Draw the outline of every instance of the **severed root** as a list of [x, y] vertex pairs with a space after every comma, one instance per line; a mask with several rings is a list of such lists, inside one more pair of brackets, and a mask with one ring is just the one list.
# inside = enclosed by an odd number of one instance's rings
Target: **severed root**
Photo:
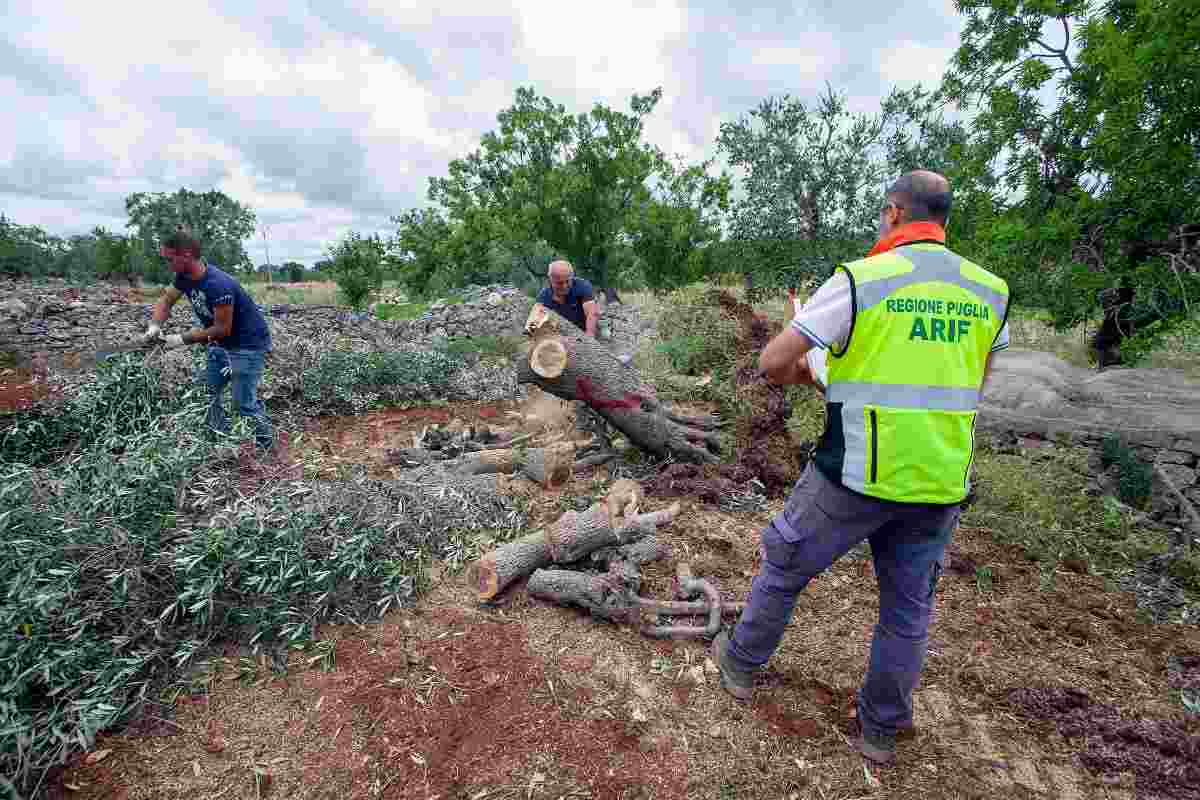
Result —
[[685, 596], [704, 594], [705, 600], [696, 602], [662, 601], [637, 596], [641, 576], [630, 562], [614, 561], [605, 575], [594, 575], [568, 570], [536, 569], [528, 583], [528, 591], [532, 596], [564, 605], [572, 605], [588, 609], [593, 615], [616, 622], [630, 624], [640, 622], [644, 615], [688, 615], [703, 614], [708, 617], [707, 625], [640, 625], [639, 631], [650, 638], [711, 638], [720, 630], [722, 613], [741, 613], [746, 603], [723, 603], [715, 588], [706, 581], [692, 577], [690, 567], [685, 563], [679, 564], [677, 579], [678, 591]]

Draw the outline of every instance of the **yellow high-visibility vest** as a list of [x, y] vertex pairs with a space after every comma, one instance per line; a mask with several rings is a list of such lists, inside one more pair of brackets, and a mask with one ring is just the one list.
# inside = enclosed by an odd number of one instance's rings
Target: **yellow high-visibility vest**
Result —
[[1005, 281], [937, 243], [916, 243], [840, 266], [850, 277], [853, 312], [850, 333], [840, 352], [831, 350], [828, 374], [826, 427], [814, 458], [817, 467], [831, 480], [864, 495], [906, 503], [954, 504], [963, 501], [969, 490], [976, 415], [988, 356], [1008, 314], [1009, 290]]

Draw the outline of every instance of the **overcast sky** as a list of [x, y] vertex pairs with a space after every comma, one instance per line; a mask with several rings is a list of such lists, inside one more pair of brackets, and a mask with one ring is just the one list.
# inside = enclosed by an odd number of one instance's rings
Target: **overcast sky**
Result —
[[[448, 161], [472, 151], [520, 86], [530, 86], [577, 112], [599, 101], [627, 111], [629, 95], [662, 87], [665, 95], [648, 123], [648, 140], [694, 161], [711, 155], [720, 122], [735, 119], [770, 94], [813, 98], [828, 83], [849, 95], [852, 111], [873, 111], [892, 85], [937, 84], [957, 43], [962, 24], [950, 0], [899, 0], [887, 4], [825, 0], [760, 5], [734, 12], [724, 3], [624, 2], [409, 2], [390, 0], [192, 2], [188, 0], [103, 3], [1, 0], [0, 10], [0, 210], [14, 220], [66, 236], [100, 225], [125, 230], [124, 197], [133, 192], [218, 189], [253, 209], [270, 231], [272, 263], [293, 259], [310, 265], [346, 230], [390, 232], [389, 216], [424, 203], [429, 177], [444, 174]], [[261, 237], [246, 243], [255, 264], [265, 261]]]

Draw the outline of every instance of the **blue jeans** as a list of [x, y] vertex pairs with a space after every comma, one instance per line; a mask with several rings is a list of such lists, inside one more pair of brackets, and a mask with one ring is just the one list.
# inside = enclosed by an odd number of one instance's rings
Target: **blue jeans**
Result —
[[735, 666], [750, 671], [764, 666], [779, 644], [799, 594], [811, 580], [857, 544], [869, 539], [879, 586], [880, 609], [864, 683], [858, 695], [858, 716], [866, 733], [888, 735], [912, 724], [912, 694], [918, 684], [927, 648], [927, 636], [935, 601], [935, 588], [942, 569], [944, 551], [958, 522], [960, 506], [911, 505], [882, 501], [853, 493], [829, 480], [811, 463], [796, 485], [783, 512], [761, 533], [762, 565], [753, 582], [750, 600], [733, 632], [729, 653]]
[[226, 386], [231, 386], [234, 407], [241, 416], [251, 418], [255, 421], [255, 436], [257, 444], [264, 449], [270, 448], [274, 440], [273, 426], [266, 414], [264, 406], [257, 398], [257, 388], [264, 372], [266, 351], [260, 350], [229, 350], [216, 346], [209, 346], [208, 351], [205, 377], [210, 397], [210, 404], [206, 422], [211, 430], [218, 433], [228, 433], [231, 428], [230, 421], [223, 406], [223, 396]]

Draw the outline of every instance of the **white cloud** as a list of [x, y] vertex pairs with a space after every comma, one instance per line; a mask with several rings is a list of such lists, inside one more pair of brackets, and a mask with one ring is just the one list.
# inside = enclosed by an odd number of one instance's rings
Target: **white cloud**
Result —
[[424, 203], [429, 177], [444, 174], [448, 160], [472, 151], [520, 86], [531, 86], [576, 112], [600, 102], [627, 111], [630, 95], [663, 86], [664, 98], [647, 121], [646, 138], [666, 151], [695, 161], [711, 156], [719, 123], [741, 115], [769, 93], [813, 97], [828, 81], [851, 96], [855, 110], [872, 110], [893, 81], [936, 83], [956, 42], [959, 22], [946, 13], [950, 0], [903, 0], [890, 11], [898, 17], [928, 21], [920, 31], [898, 42], [886, 20], [865, 20], [861, 6], [816, 4], [732, 10], [726, 5], [624, 0], [588, 4], [541, 0], [484, 3], [480, 0], [360, 0], [356, 2], [264, 0], [255, 3], [137, 0], [97, 5], [67, 0], [11, 1], [0, 12], [0, 102], [8, 112], [0, 133], [0, 208], [7, 216], [67, 235], [100, 224], [123, 228], [123, 198], [134, 191], [221, 188], [272, 225], [272, 260], [315, 259], [345, 231], [387, 228], [387, 216]]

